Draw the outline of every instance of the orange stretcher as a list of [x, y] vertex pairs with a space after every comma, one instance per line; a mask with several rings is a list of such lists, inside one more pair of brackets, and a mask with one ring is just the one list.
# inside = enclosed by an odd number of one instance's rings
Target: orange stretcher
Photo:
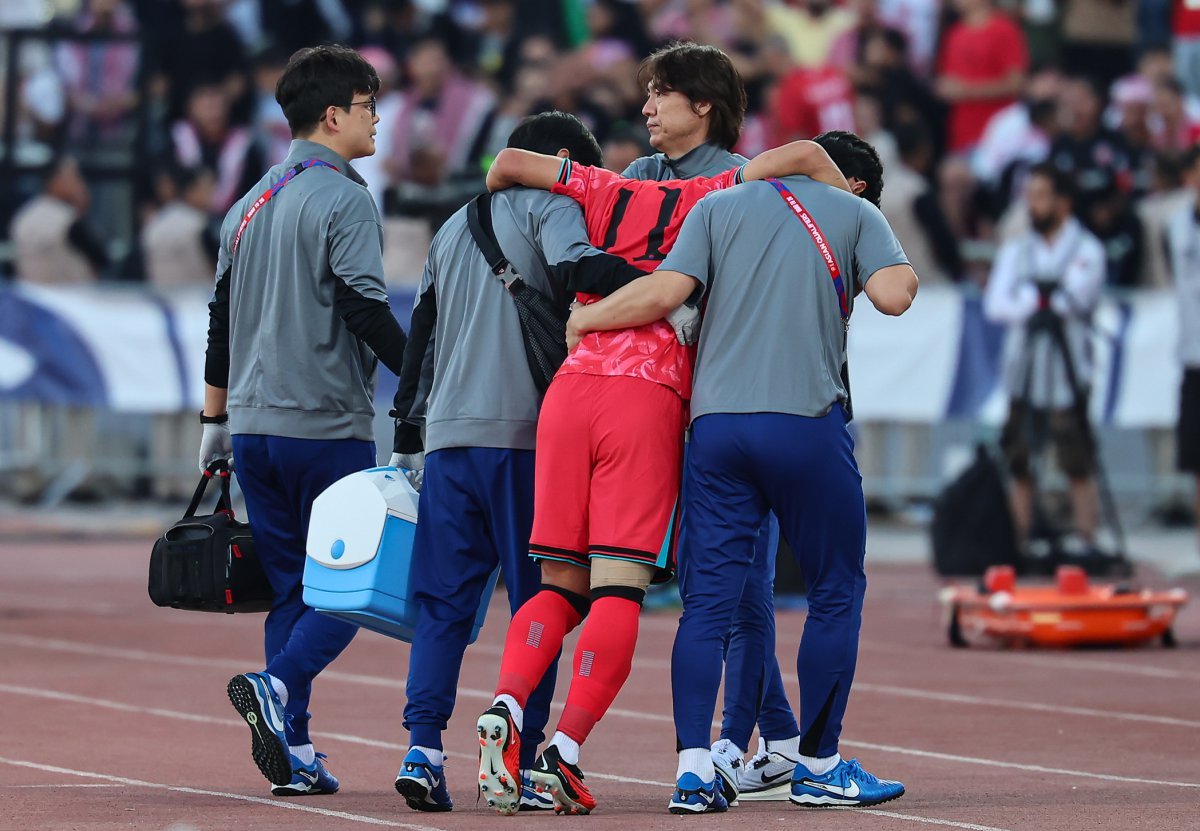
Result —
[[1189, 600], [1185, 590], [1177, 588], [1159, 592], [1120, 585], [1090, 585], [1086, 573], [1077, 566], [1060, 566], [1053, 585], [1018, 586], [1012, 566], [989, 567], [978, 587], [947, 587], [940, 596], [947, 613], [947, 635], [952, 646], [965, 647], [984, 637], [1008, 647], [1063, 648], [1083, 646], [1132, 646], [1159, 639], [1164, 647], [1176, 646], [1172, 628], [1177, 611]]

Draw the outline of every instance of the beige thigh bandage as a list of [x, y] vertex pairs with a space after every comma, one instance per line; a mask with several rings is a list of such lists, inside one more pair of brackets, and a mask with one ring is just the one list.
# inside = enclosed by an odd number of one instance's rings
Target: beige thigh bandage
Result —
[[591, 559], [591, 573], [590, 588], [594, 591], [599, 588], [614, 586], [623, 586], [645, 591], [650, 583], [656, 571], [655, 567], [647, 564], [606, 558], [595, 557]]

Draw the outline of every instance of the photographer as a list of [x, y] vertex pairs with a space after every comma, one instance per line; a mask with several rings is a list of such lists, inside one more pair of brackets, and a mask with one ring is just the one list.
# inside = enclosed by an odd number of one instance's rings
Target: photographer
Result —
[[1031, 169], [1025, 194], [1031, 229], [1004, 244], [997, 254], [983, 301], [986, 318], [1015, 327], [1006, 352], [1005, 379], [1012, 407], [1000, 438], [1014, 479], [1011, 501], [1019, 539], [1027, 541], [1033, 522], [1033, 483], [1030, 467], [1030, 452], [1042, 449], [1048, 437], [1055, 443], [1059, 465], [1070, 481], [1070, 495], [1076, 529], [1085, 546], [1093, 547], [1099, 519], [1099, 503], [1094, 474], [1096, 450], [1087, 420], [1087, 397], [1092, 369], [1089, 339], [1090, 319], [1105, 280], [1105, 253], [1099, 241], [1074, 218], [1070, 176], [1047, 162]]

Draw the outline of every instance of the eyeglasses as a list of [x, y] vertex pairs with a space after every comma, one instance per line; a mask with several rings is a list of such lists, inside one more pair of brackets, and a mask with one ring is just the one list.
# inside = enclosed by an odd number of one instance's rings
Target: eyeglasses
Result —
[[374, 96], [365, 101], [352, 101], [346, 110], [350, 110], [353, 106], [360, 105], [368, 107], [371, 116], [376, 117], [377, 101]]

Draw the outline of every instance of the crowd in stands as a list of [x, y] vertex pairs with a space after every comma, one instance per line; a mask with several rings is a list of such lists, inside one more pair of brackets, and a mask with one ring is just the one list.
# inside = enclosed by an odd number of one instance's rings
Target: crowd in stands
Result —
[[[1021, 196], [1028, 168], [1047, 159], [1071, 173], [1079, 192], [1077, 213], [1104, 244], [1110, 287], [1163, 286], [1170, 280], [1163, 242], [1165, 218], [1189, 200], [1184, 155], [1200, 136], [1200, 7], [1187, 0], [327, 0], [3, 0], [0, 30], [31, 28], [85, 37], [26, 43], [18, 58], [15, 114], [17, 142], [51, 148], [39, 178], [8, 229], [18, 271], [31, 261], [20, 255], [22, 216], [53, 201], [78, 260], [56, 280], [141, 277], [159, 285], [212, 282], [216, 224], [237, 197], [284, 155], [290, 135], [272, 93], [287, 58], [298, 47], [335, 40], [359, 47], [381, 76], [377, 154], [358, 166], [386, 213], [423, 213], [436, 223], [481, 186], [485, 168], [521, 118], [553, 107], [580, 115], [601, 140], [608, 167], [618, 170], [648, 151], [636, 66], [654, 46], [681, 38], [716, 44], [733, 57], [747, 84], [750, 111], [737, 150], [748, 157], [782, 142], [832, 129], [852, 129], [875, 143], [885, 161], [884, 209], [924, 282], [985, 282], [996, 243], [1025, 225]], [[112, 206], [91, 204], [72, 158], [94, 159], [98, 152], [137, 147], [132, 209], [140, 244], [121, 258], [99, 245]]]

